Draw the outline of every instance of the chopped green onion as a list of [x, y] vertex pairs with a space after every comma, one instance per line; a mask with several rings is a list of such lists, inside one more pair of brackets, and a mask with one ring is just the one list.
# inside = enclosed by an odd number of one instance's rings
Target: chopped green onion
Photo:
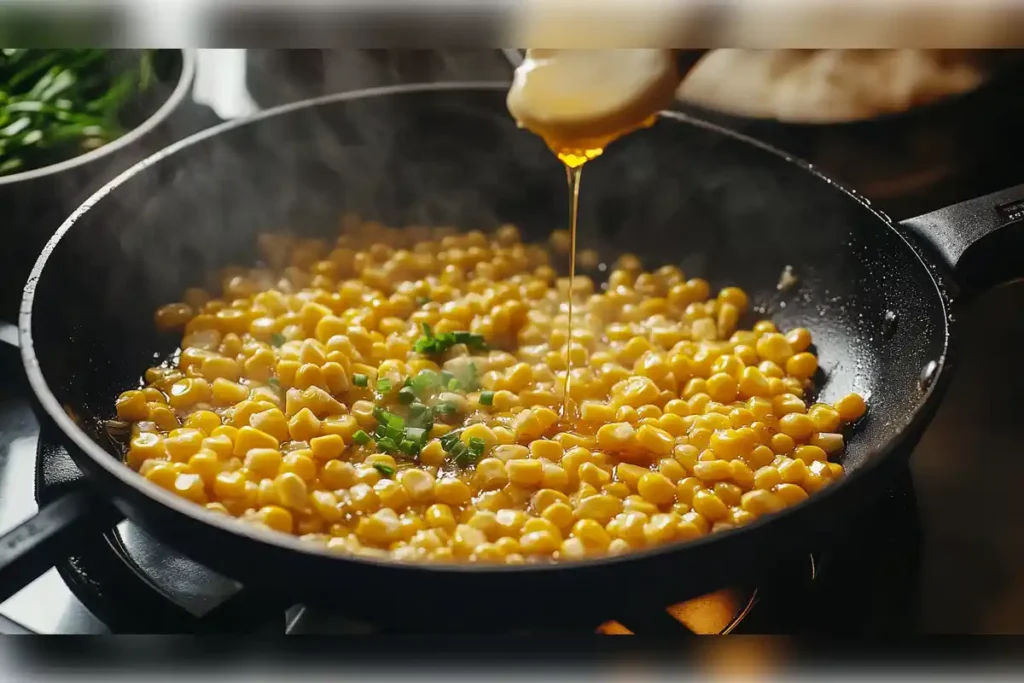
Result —
[[472, 333], [465, 331], [440, 333], [435, 335], [429, 325], [422, 323], [423, 335], [414, 343], [414, 349], [417, 353], [426, 354], [442, 354], [456, 344], [464, 344], [470, 348], [483, 350], [488, 348], [482, 335]]
[[421, 448], [419, 444], [409, 439], [405, 439], [399, 443], [399, 451], [408, 455], [416, 455], [420, 452]]
[[368, 444], [371, 440], [370, 436], [366, 432], [362, 430], [357, 430], [353, 435], [353, 439], [356, 443], [360, 445], [364, 445]]
[[467, 391], [474, 391], [480, 389], [479, 372], [475, 363], [470, 362], [468, 365], [468, 378], [464, 379]]
[[458, 391], [462, 386], [458, 379], [452, 378], [447, 385], [447, 389], [450, 391]]
[[270, 343], [275, 347], [279, 347], [283, 345], [287, 341], [283, 334], [275, 332], [270, 335]]
[[445, 401], [435, 406], [434, 410], [440, 414], [444, 415], [448, 415], [456, 413], [458, 409], [458, 407], [454, 402], [450, 401]]
[[395, 472], [394, 468], [384, 464], [380, 463], [374, 463], [373, 467], [385, 477], [389, 477], [393, 476]]
[[440, 385], [440, 376], [435, 372], [428, 370], [423, 370], [411, 379], [411, 387], [419, 398], [424, 398], [425, 394]]
[[426, 429], [414, 427], [408, 427], [405, 431], [406, 438], [415, 442], [421, 443], [426, 441], [428, 437], [428, 433]]
[[394, 439], [389, 437], [385, 437], [378, 440], [377, 444], [379, 449], [387, 453], [391, 453], [395, 452], [398, 448], [398, 446]]
[[491, 391], [482, 391], [479, 398], [479, 403], [485, 406], [489, 406], [493, 405], [494, 398], [495, 392]]
[[398, 391], [398, 401], [403, 404], [410, 404], [416, 400], [416, 394], [413, 388], [409, 386], [405, 386]]
[[363, 387], [368, 387], [368, 378], [366, 374], [355, 373], [352, 378], [354, 386]]
[[383, 394], [387, 394], [391, 392], [392, 386], [391, 380], [387, 378], [383, 378], [378, 380], [377, 385], [377, 389], [378, 393]]
[[440, 442], [444, 451], [450, 451], [456, 443], [460, 443], [459, 438], [460, 430], [456, 430], [446, 434], [440, 438]]
[[450, 383], [455, 377], [451, 372], [446, 371], [442, 371], [440, 375], [440, 382], [442, 386], [447, 387]]
[[471, 437], [468, 444], [469, 448], [474, 454], [478, 456], [482, 455], [486, 448], [486, 444], [481, 438], [477, 437]]

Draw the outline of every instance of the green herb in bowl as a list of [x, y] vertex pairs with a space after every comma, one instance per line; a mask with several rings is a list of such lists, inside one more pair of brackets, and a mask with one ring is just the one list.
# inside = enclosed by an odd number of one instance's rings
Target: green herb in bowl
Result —
[[95, 49], [68, 50], [2, 49], [0, 53], [0, 176], [38, 168], [69, 159], [111, 142], [127, 132], [122, 116], [127, 104], [152, 86], [155, 80], [153, 53]]

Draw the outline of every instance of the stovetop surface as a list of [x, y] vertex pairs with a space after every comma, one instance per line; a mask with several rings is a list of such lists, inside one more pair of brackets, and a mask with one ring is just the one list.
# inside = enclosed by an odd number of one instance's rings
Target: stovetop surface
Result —
[[[1017, 283], [989, 293], [957, 313], [962, 333], [958, 371], [938, 414], [912, 458], [911, 474], [871, 512], [858, 533], [825, 555], [814, 581], [808, 581], [808, 558], [795, 558], [787, 576], [758, 587], [757, 603], [735, 631], [753, 633], [903, 632], [1024, 633], [1024, 535], [1024, 498], [1016, 493], [1024, 478], [1014, 388], [1024, 385], [1024, 366], [1017, 362], [1016, 342], [1024, 332], [1024, 287]], [[116, 585], [86, 586], [94, 575], [66, 564], [60, 572], [79, 581], [74, 594], [55, 567], [0, 606], [0, 615], [37, 633], [100, 633], [118, 629], [126, 615], [146, 609], [144, 604], [124, 604]], [[17, 352], [0, 343], [0, 532], [9, 529], [35, 512], [34, 482], [39, 434], [19, 373]], [[158, 546], [137, 529], [126, 523], [95, 552], [107, 556], [118, 546], [155, 571], [149, 577], [186, 577], [184, 585], [163, 586], [178, 598], [185, 613], [198, 617], [214, 609], [239, 588], [228, 580], [212, 578], [186, 560]], [[237, 51], [203, 55], [196, 96], [226, 117], [249, 114], [256, 105], [244, 87], [244, 55]], [[337, 618], [296, 607], [287, 613], [267, 607], [260, 628], [273, 632], [340, 632]], [[464, 54], [458, 61], [458, 78], [494, 78], [501, 71], [491, 55], [482, 55], [468, 74]], [[1017, 177], [994, 172], [988, 192], [1013, 184]], [[116, 624], [97, 595], [122, 616]], [[92, 596], [89, 608], [76, 595]], [[360, 87], [370, 77], [360, 71]], [[344, 89], [336, 80], [329, 88]]]

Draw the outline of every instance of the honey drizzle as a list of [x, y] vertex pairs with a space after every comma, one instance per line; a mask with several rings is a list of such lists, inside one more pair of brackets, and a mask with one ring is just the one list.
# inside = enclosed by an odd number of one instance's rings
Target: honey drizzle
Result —
[[568, 298], [565, 378], [560, 418], [564, 422], [578, 420], [578, 409], [571, 397], [572, 350], [573, 336], [573, 297], [577, 246], [578, 200], [583, 164], [603, 154], [603, 147], [578, 150], [564, 150], [556, 152], [556, 156], [562, 161], [566, 169], [567, 184], [569, 192], [569, 218], [570, 252]]

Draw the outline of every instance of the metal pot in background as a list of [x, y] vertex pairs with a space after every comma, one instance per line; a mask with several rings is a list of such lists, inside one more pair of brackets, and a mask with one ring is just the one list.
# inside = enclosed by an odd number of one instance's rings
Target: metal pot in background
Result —
[[[49, 166], [0, 177], [0, 211], [3, 217], [0, 226], [4, 246], [0, 251], [0, 271], [3, 283], [0, 287], [0, 320], [13, 321], [24, 282], [42, 247], [68, 214], [93, 192], [125, 169], [175, 140], [196, 130], [197, 119], [202, 119], [203, 127], [212, 123], [204, 109], [191, 102], [190, 94], [196, 71], [196, 54], [190, 50], [159, 50], [155, 57], [157, 83], [130, 107], [139, 113], [140, 123], [123, 136], [93, 151]], [[190, 116], [174, 117], [184, 107], [197, 107]]]

